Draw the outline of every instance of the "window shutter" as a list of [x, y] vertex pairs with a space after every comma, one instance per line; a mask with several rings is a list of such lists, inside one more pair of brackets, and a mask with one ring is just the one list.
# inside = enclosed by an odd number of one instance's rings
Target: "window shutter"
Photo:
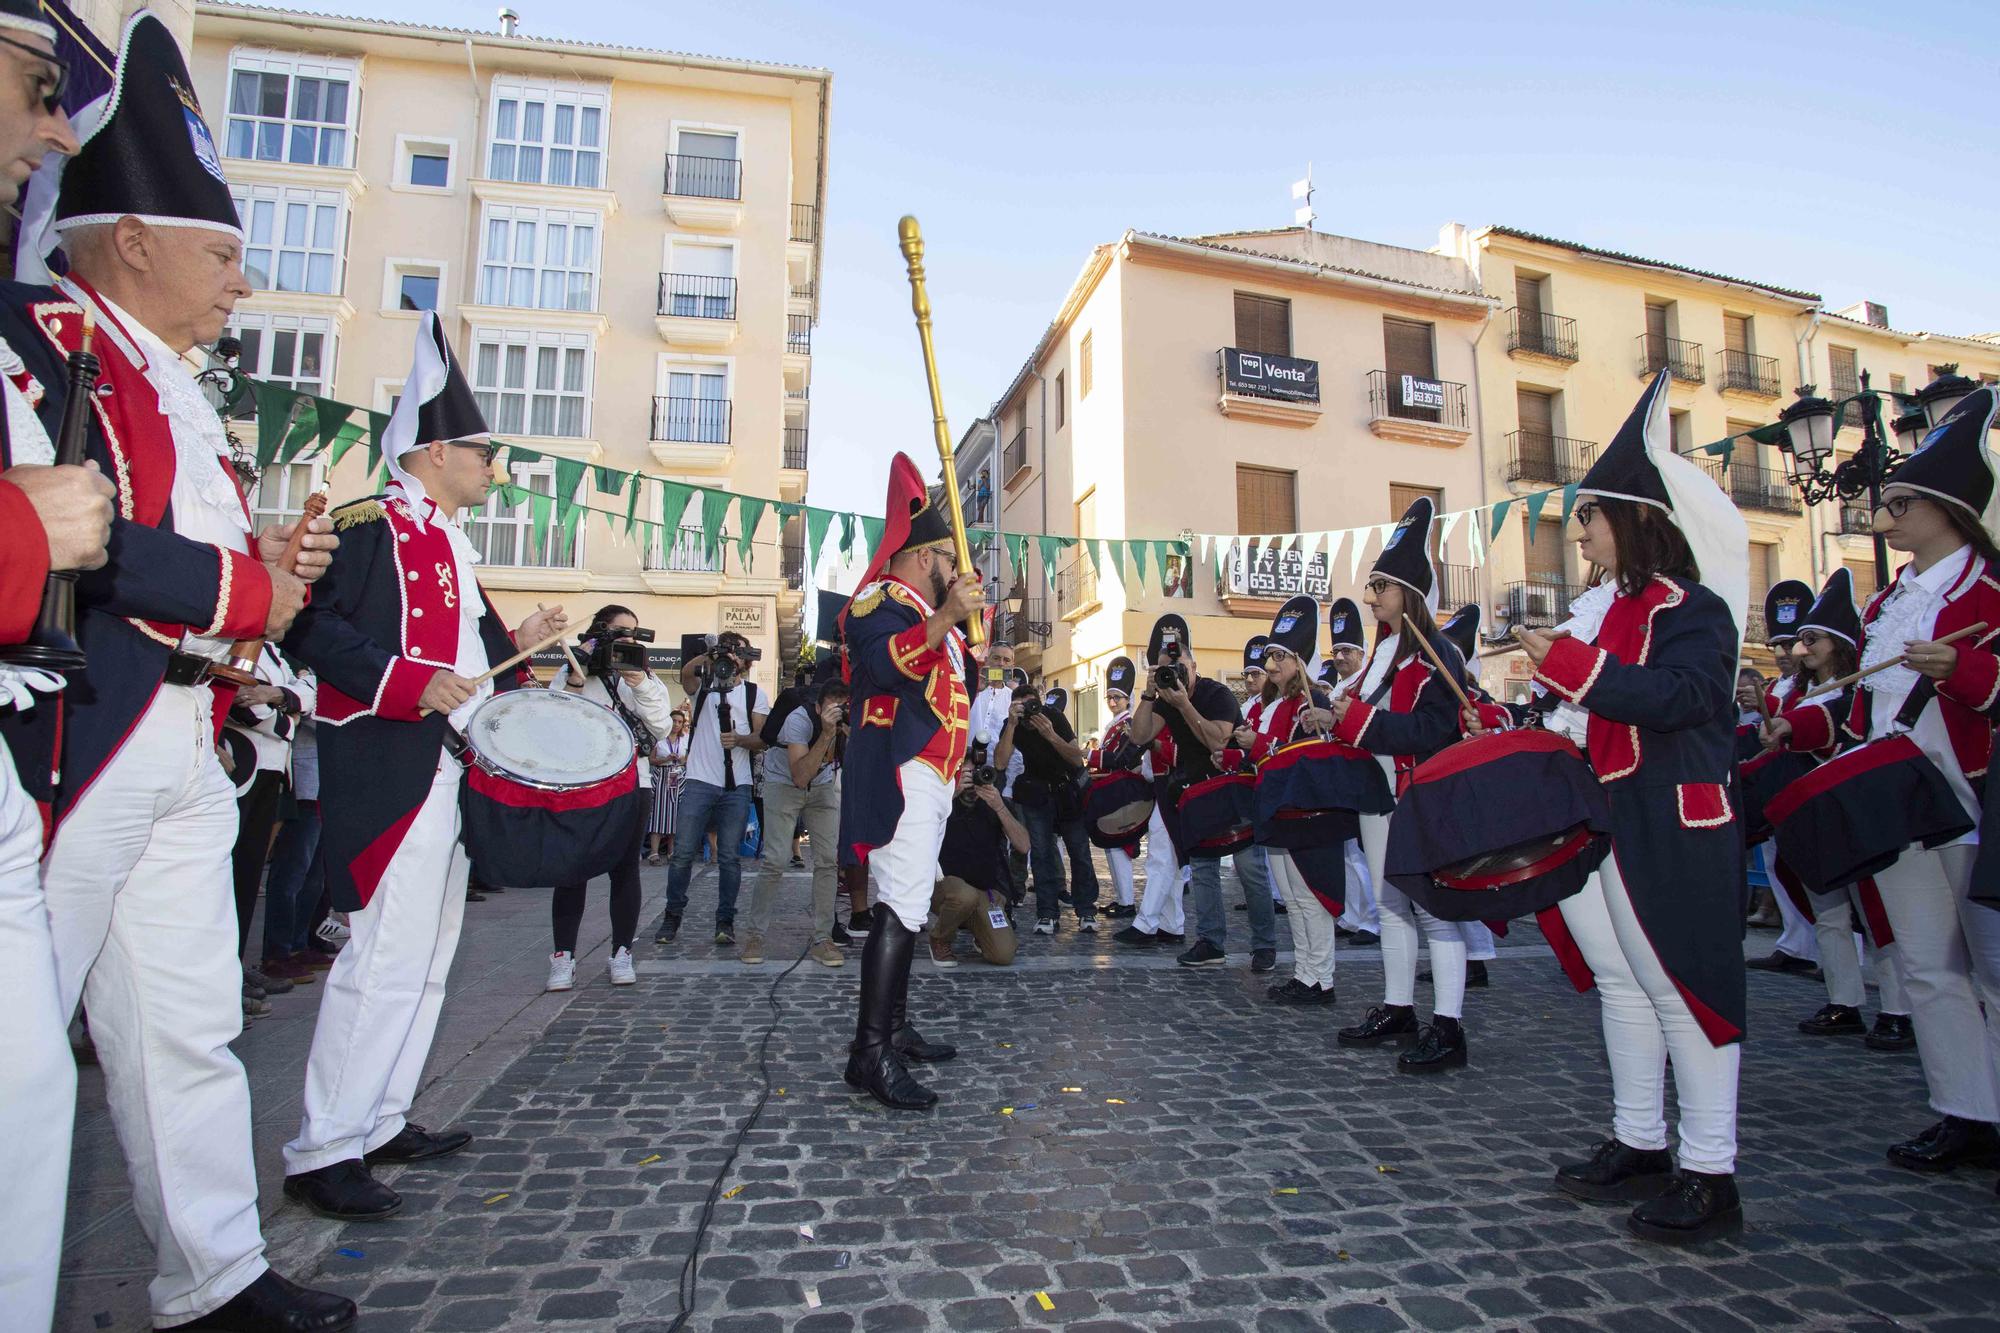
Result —
[[1522, 317], [1522, 326], [1539, 321], [1529, 316], [1539, 317], [1542, 312], [1542, 279], [1516, 272], [1516, 303]]
[[1750, 321], [1748, 317], [1728, 314], [1724, 314], [1725, 348], [1728, 351], [1747, 355], [1751, 350], [1750, 339]]
[[1245, 535], [1270, 535], [1290, 533], [1298, 530], [1294, 472], [1248, 465], [1237, 467], [1238, 532]]
[[1433, 330], [1430, 324], [1385, 317], [1384, 326], [1386, 367], [1392, 384], [1399, 383], [1401, 376], [1406, 374], [1423, 378], [1434, 378]]
[[1290, 302], [1285, 299], [1238, 292], [1234, 297], [1236, 346], [1241, 350], [1264, 355], [1291, 356], [1290, 321]]
[[[1442, 489], [1391, 483], [1390, 488], [1390, 512], [1392, 520], [1399, 521], [1411, 504], [1420, 497], [1431, 498], [1435, 517], [1441, 517], [1443, 512]], [[1442, 525], [1434, 521], [1429, 536], [1429, 543], [1433, 561], [1438, 563], [1441, 546]]]
[[[1564, 540], [1563, 526], [1560, 521], [1543, 518], [1534, 530], [1534, 541], [1525, 545], [1525, 566], [1528, 579], [1532, 582], [1558, 584], [1565, 583]], [[1528, 521], [1524, 513], [1524, 540], [1528, 531], [1526, 525]]]

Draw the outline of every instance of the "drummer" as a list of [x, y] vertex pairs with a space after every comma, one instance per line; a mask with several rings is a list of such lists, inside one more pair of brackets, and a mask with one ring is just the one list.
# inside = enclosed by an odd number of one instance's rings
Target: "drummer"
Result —
[[[1439, 583], [1429, 544], [1435, 507], [1428, 496], [1414, 500], [1383, 544], [1364, 593], [1377, 622], [1375, 643], [1356, 687], [1333, 698], [1334, 738], [1377, 754], [1393, 788], [1400, 788], [1417, 765], [1460, 737], [1459, 707], [1454, 696], [1416, 640], [1402, 630], [1406, 618], [1463, 681], [1466, 672], [1454, 648], [1437, 633], [1434, 617]], [[1384, 967], [1384, 999], [1359, 1022], [1337, 1034], [1343, 1047], [1412, 1046], [1397, 1058], [1399, 1073], [1441, 1073], [1467, 1064], [1467, 1047], [1462, 1022], [1468, 944], [1455, 923], [1441, 921], [1416, 906], [1383, 876], [1390, 816], [1361, 814], [1361, 841], [1378, 898]], [[1433, 1022], [1419, 1026], [1413, 1007], [1419, 933], [1427, 940], [1434, 979]]]
[[[1439, 635], [1454, 646], [1467, 667], [1464, 683], [1468, 696], [1480, 709], [1484, 725], [1491, 729], [1500, 729], [1511, 725], [1511, 714], [1480, 685], [1476, 670], [1470, 665], [1477, 660], [1479, 630], [1482, 618], [1481, 607], [1474, 602], [1462, 606], [1439, 627]], [[1466, 989], [1489, 987], [1490, 981], [1486, 963], [1497, 959], [1497, 948], [1493, 929], [1481, 921], [1463, 921], [1456, 924], [1467, 945]], [[1419, 982], [1431, 980], [1430, 973], [1419, 973]]]
[[[1641, 1200], [1627, 1225], [1646, 1240], [1689, 1245], [1741, 1230], [1742, 1213], [1735, 1181], [1737, 1083], [1746, 1004], [1740, 905], [1744, 874], [1741, 834], [1729, 795], [1734, 747], [1733, 675], [1748, 596], [1747, 531], [1741, 515], [1708, 474], [1673, 451], [1668, 410], [1669, 376], [1661, 372], [1580, 484], [1579, 554], [1606, 574], [1573, 603], [1571, 617], [1553, 631], [1517, 630], [1540, 686], [1562, 699], [1548, 725], [1582, 743], [1609, 799], [1613, 847], [1580, 892], [1540, 915], [1544, 932], [1579, 989], [1597, 986], [1613, 1090], [1613, 1136], [1596, 1144], [1588, 1160], [1560, 1167], [1554, 1183], [1567, 1194], [1593, 1202]], [[1667, 1148], [1663, 1076], [1670, 1060], [1680, 1102], [1679, 1176]]]
[[[1350, 598], [1337, 598], [1327, 611], [1329, 650], [1319, 677], [1332, 693], [1346, 692], [1359, 685], [1368, 650], [1360, 610]], [[1336, 938], [1372, 946], [1380, 940], [1378, 908], [1366, 858], [1358, 839], [1349, 839], [1343, 849], [1346, 869], [1343, 911], [1336, 925]]]
[[461, 729], [491, 691], [532, 683], [525, 670], [482, 683], [489, 666], [515, 654], [515, 642], [538, 642], [567, 623], [560, 606], [533, 614], [510, 636], [473, 578], [476, 553], [453, 517], [487, 498], [496, 446], [434, 311], [422, 313], [406, 388], [381, 438], [390, 482], [385, 492], [334, 511], [341, 548], [283, 645], [319, 676], [318, 729], [326, 874], [334, 908], [347, 912], [351, 936], [328, 975], [307, 1067], [301, 1132], [285, 1149], [285, 1193], [323, 1216], [350, 1221], [378, 1220], [399, 1211], [402, 1197], [369, 1174], [371, 1164], [416, 1162], [459, 1152], [473, 1137], [463, 1130], [429, 1131], [407, 1120], [435, 1031], [460, 930], [469, 866], [460, 838], [460, 764], [444, 750], [448, 725]]
[[[1244, 713], [1245, 725], [1262, 737], [1273, 718], [1269, 713], [1278, 698], [1278, 690], [1264, 669], [1263, 659], [1269, 636], [1258, 634], [1246, 641], [1244, 652], [1244, 676], [1246, 687]], [[1269, 881], [1274, 913], [1283, 914], [1289, 910], [1276, 882], [1271, 879], [1266, 848], [1255, 844], [1248, 854], [1257, 860]], [[1267, 740], [1261, 751], [1266, 754], [1271, 747]], [[1242, 747], [1236, 747], [1239, 754], [1249, 752]]]
[[[1862, 681], [1845, 726], [1871, 738], [1907, 731], [1976, 820], [1982, 809], [1972, 783], [1987, 772], [1994, 739], [1989, 714], [2000, 697], [2000, 659], [1993, 646], [2000, 629], [2000, 556], [1993, 539], [2000, 503], [1986, 438], [2000, 407], [2000, 391], [1986, 385], [1966, 396], [1889, 477], [1873, 525], [1891, 548], [1911, 556], [1890, 587], [1871, 600], [1864, 612], [1860, 662], [1864, 670], [1905, 655], [1906, 665], [1891, 666]], [[1887, 1149], [1890, 1163], [1927, 1174], [2000, 1162], [2000, 913], [1969, 900], [1980, 832], [1935, 849], [1914, 845], [1876, 878], [1903, 967], [1918, 1048], [1933, 1107], [1943, 1118], [1921, 1134]], [[1823, 709], [1789, 712], [1791, 747], [1818, 751], [1833, 741]], [[1987, 628], [1968, 638], [1942, 645], [1937, 639], [1982, 621]]]
[[[1136, 678], [1136, 668], [1128, 657], [1113, 658], [1106, 671], [1105, 696], [1112, 718], [1097, 745], [1090, 750], [1088, 769], [1095, 775], [1128, 767], [1133, 748], [1127, 744], [1131, 690]], [[1130, 918], [1137, 914], [1134, 886], [1133, 858], [1139, 851], [1140, 839], [1136, 837], [1126, 846], [1105, 849], [1105, 858], [1117, 901], [1103, 912], [1108, 918]]]
[[[1797, 1026], [1806, 1035], [1862, 1035], [1872, 1049], [1891, 1051], [1910, 1049], [1915, 1043], [1898, 957], [1878, 888], [1872, 878], [1824, 894], [1799, 888], [1809, 894], [1829, 1003]], [[1851, 675], [1857, 668], [1862, 621], [1853, 599], [1851, 572], [1837, 566], [1816, 601], [1787, 626], [1796, 633], [1791, 654], [1801, 667], [1779, 678], [1797, 684], [1784, 695], [1798, 710], [1819, 713], [1809, 729], [1846, 739], [1834, 723], [1851, 712], [1853, 688], [1801, 703], [1800, 696], [1813, 687]], [[1874, 951], [1881, 1006], [1873, 1031], [1865, 1029], [1860, 1008], [1865, 997], [1856, 929]], [[1790, 739], [1794, 730], [1783, 710], [1764, 729], [1766, 744], [1776, 746]], [[1776, 866], [1774, 842], [1764, 848]], [[1820, 760], [1832, 757], [1832, 747], [1818, 752]]]

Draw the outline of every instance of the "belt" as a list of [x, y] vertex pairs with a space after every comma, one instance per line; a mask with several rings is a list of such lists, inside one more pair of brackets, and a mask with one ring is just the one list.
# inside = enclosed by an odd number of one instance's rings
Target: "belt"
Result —
[[213, 659], [197, 654], [177, 650], [170, 653], [164, 678], [165, 685], [194, 686], [205, 682], [216, 664]]

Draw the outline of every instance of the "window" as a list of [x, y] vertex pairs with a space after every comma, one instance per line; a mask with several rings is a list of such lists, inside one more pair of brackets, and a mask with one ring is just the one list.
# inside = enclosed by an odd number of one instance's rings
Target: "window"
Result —
[[[331, 381], [334, 343], [329, 322], [325, 319], [288, 315], [239, 313], [232, 318], [228, 332], [242, 343], [237, 365], [244, 374], [324, 397]], [[239, 404], [235, 415], [242, 420], [255, 414], [254, 400], [247, 396]]]
[[547, 309], [594, 310], [601, 217], [595, 212], [496, 205], [486, 209], [479, 304]]
[[448, 265], [440, 260], [391, 258], [386, 261], [381, 300], [382, 310], [409, 312], [438, 309], [441, 296], [447, 287]]
[[228, 157], [319, 166], [348, 167], [351, 147], [354, 67], [347, 63], [306, 61], [284, 56], [258, 56], [238, 55], [232, 62], [225, 152]]
[[[567, 539], [551, 512], [539, 544], [535, 542], [532, 502], [524, 498], [512, 504], [496, 493], [478, 510], [461, 512], [460, 523], [484, 563], [499, 566], [563, 568], [574, 569], [582, 566], [582, 524], [575, 525]], [[546, 461], [510, 465], [514, 484], [537, 495], [555, 496], [554, 464]]]
[[1270, 535], [1297, 531], [1296, 472], [1240, 463], [1236, 468], [1238, 532], [1252, 535]]
[[346, 220], [345, 199], [338, 191], [240, 185], [231, 192], [247, 235], [243, 268], [250, 285], [259, 290], [337, 295], [341, 289]]
[[1389, 512], [1399, 520], [1417, 499], [1427, 497], [1431, 500], [1434, 519], [1428, 535], [1430, 551], [1433, 561], [1438, 562], [1441, 555], [1442, 524], [1434, 520], [1444, 512], [1442, 488], [1391, 483], [1389, 490]]
[[1066, 387], [1066, 372], [1058, 371], [1054, 379], [1055, 424], [1058, 431], [1066, 425], [1067, 402]]
[[[1828, 351], [1830, 380], [1830, 393], [1826, 396], [1836, 400], [1858, 393], [1860, 388], [1857, 351], [1853, 348], [1829, 345]], [[1842, 412], [1839, 424], [1857, 426], [1862, 424], [1860, 403], [1852, 403]]]
[[445, 138], [427, 138], [398, 134], [396, 142], [396, 168], [393, 188], [422, 192], [448, 193], [453, 181], [456, 140]]
[[667, 270], [660, 313], [674, 316], [719, 319], [735, 319], [735, 251], [731, 245], [674, 240], [668, 243]]
[[1690, 413], [1686, 410], [1670, 409], [1670, 442], [1674, 452], [1686, 455], [1693, 446], [1693, 439]]
[[1761, 613], [1771, 586], [1776, 555], [1776, 548], [1773, 544], [1752, 541], [1748, 551], [1749, 596], [1748, 605]]
[[588, 335], [496, 330], [475, 330], [473, 387], [484, 417], [496, 434], [521, 434], [579, 439], [587, 437], [592, 348]]
[[401, 277], [398, 309], [413, 311], [436, 310], [438, 279], [435, 274], [404, 273]]
[[717, 363], [680, 362], [666, 363], [660, 379], [662, 393], [656, 404], [653, 436], [658, 440], [710, 444], [729, 444], [731, 437], [731, 411], [728, 365]]
[[1093, 379], [1093, 335], [1087, 331], [1081, 340], [1079, 348], [1079, 398], [1087, 398], [1091, 391]]
[[1530, 583], [1561, 585], [1567, 583], [1563, 526], [1559, 519], [1541, 518], [1532, 528], [1523, 514], [1523, 535], [1534, 538], [1525, 545], [1525, 572]]
[[1893, 394], [1904, 394], [1907, 390], [1906, 376], [1900, 374], [1891, 374], [1890, 379], [1890, 389]]
[[676, 132], [674, 153], [669, 158], [666, 192], [673, 195], [708, 198], [741, 199], [741, 169], [738, 137], [735, 132], [716, 129], [683, 129]]
[[1872, 558], [1843, 561], [1850, 573], [1856, 602], [1863, 605], [1876, 594], [1878, 587], [1877, 570]]
[[1402, 379], [1405, 375], [1426, 380], [1435, 378], [1434, 329], [1432, 324], [1385, 316], [1383, 321], [1386, 377], [1389, 398], [1388, 415], [1415, 420], [1440, 421], [1442, 414], [1439, 409], [1409, 405], [1404, 402]]
[[253, 532], [272, 525], [287, 525], [302, 517], [304, 501], [324, 480], [324, 460], [315, 460], [273, 465], [264, 471], [250, 499]]
[[495, 80], [487, 172], [489, 179], [596, 189], [602, 186], [607, 98], [601, 93], [504, 83]]
[[1236, 291], [1234, 298], [1235, 345], [1239, 350], [1265, 355], [1287, 357], [1291, 356], [1291, 304], [1289, 300]]
[[1746, 355], [1754, 353], [1751, 317], [1724, 313], [1724, 346], [1727, 351]]

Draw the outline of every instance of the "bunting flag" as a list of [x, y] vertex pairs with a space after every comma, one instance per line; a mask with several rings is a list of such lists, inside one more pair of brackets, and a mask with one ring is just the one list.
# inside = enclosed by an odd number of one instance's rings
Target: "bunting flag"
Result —
[[1352, 548], [1350, 552], [1350, 584], [1359, 579], [1360, 568], [1366, 556], [1368, 537], [1372, 530], [1367, 527], [1349, 530], [1352, 541]]
[[1488, 536], [1488, 542], [1497, 542], [1508, 511], [1514, 501], [1510, 498], [1495, 503], [1492, 507], [1491, 527]]
[[1009, 558], [1009, 572], [1010, 578], [1018, 577], [1025, 573], [1027, 534], [1010, 533], [1004, 536]]
[[679, 530], [684, 527], [687, 508], [694, 494], [695, 488], [684, 483], [661, 481], [661, 521], [667, 530], [664, 537], [669, 548], [675, 543]]
[[1342, 544], [1347, 534], [1344, 530], [1336, 531], [1330, 531], [1324, 533], [1326, 545], [1326, 565], [1330, 579]]
[[627, 539], [632, 538], [637, 522], [636, 514], [642, 491], [642, 478], [637, 474], [631, 474], [626, 492], [626, 502], [624, 532]]
[[1110, 562], [1122, 588], [1126, 586], [1126, 577], [1123, 558], [1127, 543], [1117, 540], [1109, 540], [1100, 542], [1109, 558]]
[[1197, 538], [1199, 558], [1205, 562], [1209, 559], [1209, 555], [1211, 538], [1205, 534], [1200, 534]]
[[1547, 500], [1552, 492], [1542, 491], [1533, 493], [1525, 497], [1525, 509], [1527, 520], [1527, 535], [1530, 545], [1536, 540], [1540, 525], [1540, 518]]
[[1058, 566], [1062, 545], [1060, 537], [1045, 534], [1036, 537], [1044, 577], [1051, 591], [1055, 588], [1055, 574]]
[[1145, 541], [1129, 541], [1125, 543], [1133, 564], [1135, 586], [1143, 592], [1147, 575], [1146, 565], [1149, 543]]
[[623, 479], [629, 479], [638, 475], [622, 473], [619, 469], [598, 465], [593, 468], [594, 487], [597, 494], [618, 497], [623, 495], [628, 488], [623, 483]]
[[833, 511], [809, 506], [806, 511], [806, 543], [804, 557], [809, 569], [816, 568], [824, 550], [826, 538], [834, 517]]
[[748, 496], [739, 496], [737, 500], [739, 523], [739, 531], [737, 552], [739, 565], [745, 572], [753, 569], [752, 552], [754, 536], [769, 502]]

